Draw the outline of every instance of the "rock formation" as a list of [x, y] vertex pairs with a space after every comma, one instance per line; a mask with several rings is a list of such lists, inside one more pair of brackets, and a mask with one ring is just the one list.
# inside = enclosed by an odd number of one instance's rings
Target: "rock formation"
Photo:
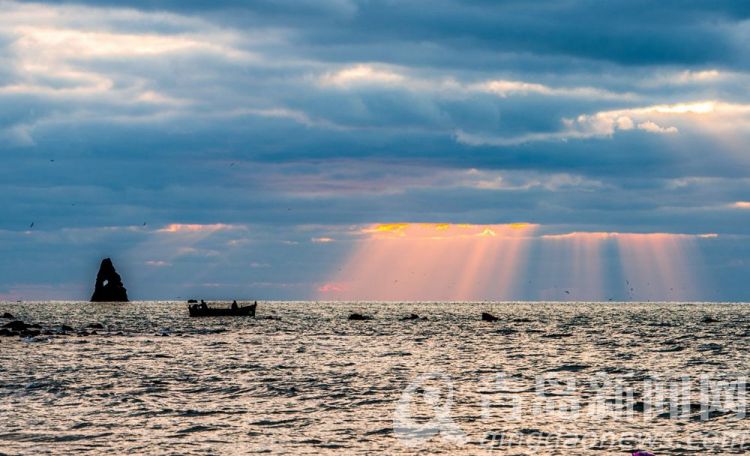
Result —
[[491, 322], [495, 322], [499, 320], [499, 318], [489, 313], [485, 312], [483, 312], [481, 316], [482, 321]]
[[91, 298], [91, 302], [128, 302], [127, 292], [123, 285], [120, 275], [116, 271], [110, 258], [105, 258], [102, 262], [96, 280], [94, 293]]

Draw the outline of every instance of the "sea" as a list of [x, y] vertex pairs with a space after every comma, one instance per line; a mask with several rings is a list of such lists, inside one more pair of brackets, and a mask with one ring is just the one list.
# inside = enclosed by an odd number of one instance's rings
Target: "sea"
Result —
[[[738, 454], [750, 451], [750, 424], [745, 409], [750, 340], [750, 305], [717, 303], [373, 302], [259, 302], [256, 317], [189, 318], [186, 302], [149, 302], [106, 304], [79, 302], [0, 302], [0, 313], [9, 312], [15, 319], [42, 325], [41, 334], [31, 337], [0, 337], [0, 455], [87, 454], [211, 455], [216, 454], [503, 454], [522, 455], [617, 454]], [[359, 313], [373, 319], [351, 322], [350, 314]], [[482, 321], [483, 311], [498, 319]]]

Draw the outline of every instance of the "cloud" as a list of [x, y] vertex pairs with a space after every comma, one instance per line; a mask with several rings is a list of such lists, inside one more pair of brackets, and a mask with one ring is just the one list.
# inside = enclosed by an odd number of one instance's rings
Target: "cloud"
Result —
[[[34, 283], [43, 274], [50, 283], [73, 283], [90, 274], [89, 258], [123, 254], [125, 264], [143, 266], [129, 273], [144, 295], [178, 296], [202, 283], [225, 284], [211, 293], [273, 293], [277, 297], [308, 296], [327, 281], [321, 270], [336, 263], [353, 241], [346, 228], [387, 220], [446, 221], [457, 224], [501, 225], [518, 220], [555, 228], [555, 233], [718, 233], [704, 255], [715, 270], [750, 256], [740, 238], [750, 235], [748, 213], [740, 204], [750, 192], [746, 146], [750, 133], [747, 4], [722, 0], [710, 3], [613, 1], [600, 5], [589, 2], [463, 2], [448, 0], [390, 3], [353, 0], [258, 2], [123, 1], [0, 2], [0, 153], [4, 162], [0, 170], [0, 243], [5, 250], [0, 266], [0, 287]], [[734, 297], [747, 292], [736, 288], [748, 270], [735, 267], [720, 283]], [[147, 261], [165, 261], [171, 267], [148, 266]], [[311, 239], [336, 239], [322, 247]]]
[[542, 239], [556, 240], [575, 239], [598, 240], [612, 239], [634, 237], [641, 237], [655, 239], [712, 239], [720, 237], [715, 233], [692, 234], [672, 233], [632, 233], [610, 232], [569, 232], [571, 233], [553, 234], [546, 234], [541, 236]]
[[750, 118], [750, 104], [739, 104], [711, 101], [699, 101], [701, 102], [666, 104], [602, 111], [591, 114], [581, 114], [574, 118], [562, 118], [563, 130], [550, 132], [528, 133], [523, 135], [504, 137], [487, 134], [474, 134], [460, 130], [456, 131], [456, 140], [469, 145], [487, 145], [504, 146], [541, 141], [561, 141], [599, 137], [610, 137], [617, 132], [637, 129], [656, 134], [674, 134], [680, 132], [676, 126], [662, 126], [651, 119], [662, 119], [666, 121], [680, 122], [689, 128], [700, 122], [700, 128], [716, 126], [724, 130], [731, 128], [726, 121], [731, 121], [742, 132], [746, 131], [746, 123]]
[[504, 98], [513, 95], [521, 95], [536, 94], [550, 96], [577, 98], [613, 99], [626, 100], [634, 98], [634, 95], [629, 93], [616, 93], [606, 90], [589, 87], [584, 87], [562, 88], [552, 87], [542, 84], [519, 81], [499, 80], [492, 80], [472, 85], [469, 90], [491, 93]]
[[723, 77], [725, 77], [725, 74], [715, 69], [709, 70], [700, 70], [696, 71], [686, 70], [682, 71], [676, 78], [676, 82], [683, 83], [699, 82], [703, 82], [714, 81]]
[[677, 133], [678, 129], [675, 127], [662, 127], [655, 123], [651, 121], [646, 121], [638, 124], [637, 127], [638, 129], [647, 131], [653, 133]]
[[321, 83], [325, 85], [332, 85], [344, 87], [351, 87], [356, 85], [377, 84], [397, 84], [404, 81], [405, 77], [395, 72], [382, 69], [377, 69], [370, 65], [359, 64], [353, 67], [347, 68], [331, 73], [327, 73], [321, 77]]
[[241, 227], [225, 224], [171, 224], [157, 231], [161, 233], [201, 233], [206, 232], [210, 233], [222, 230], [243, 229]]
[[330, 283], [326, 283], [318, 287], [318, 292], [323, 293], [334, 293], [343, 291], [345, 288], [343, 285], [339, 284]]
[[157, 260], [149, 260], [145, 262], [146, 265], [156, 267], [164, 267], [171, 266], [171, 263], [165, 261]]

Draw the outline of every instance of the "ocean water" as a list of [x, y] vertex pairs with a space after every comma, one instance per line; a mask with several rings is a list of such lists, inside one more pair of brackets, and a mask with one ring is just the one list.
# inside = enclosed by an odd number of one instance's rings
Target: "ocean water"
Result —
[[[104, 325], [95, 335], [57, 334], [30, 338], [0, 337], [0, 454], [100, 454], [104, 452], [146, 454], [369, 454], [380, 452], [391, 454], [628, 454], [639, 448], [657, 454], [740, 454], [750, 449], [750, 421], [742, 414], [750, 344], [750, 306], [742, 304], [524, 303], [363, 303], [259, 302], [257, 318], [189, 318], [184, 302], [101, 304], [70, 302], [0, 303], [0, 311], [53, 329], [63, 323], [80, 331], [91, 322]], [[351, 311], [374, 316], [371, 321], [347, 321]], [[500, 318], [498, 322], [482, 322], [479, 315], [486, 311]], [[654, 397], [677, 398], [659, 410]], [[400, 321], [412, 312], [427, 319]]]

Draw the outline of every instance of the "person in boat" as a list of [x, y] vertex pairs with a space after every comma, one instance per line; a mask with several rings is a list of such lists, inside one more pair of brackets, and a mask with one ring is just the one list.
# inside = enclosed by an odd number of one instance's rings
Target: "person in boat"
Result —
[[234, 300], [231, 306], [232, 310], [236, 310], [238, 309], [238, 305], [236, 300]]
[[203, 300], [201, 300], [201, 304], [200, 305], [201, 309], [207, 310], [208, 308], [208, 307], [205, 301]]

